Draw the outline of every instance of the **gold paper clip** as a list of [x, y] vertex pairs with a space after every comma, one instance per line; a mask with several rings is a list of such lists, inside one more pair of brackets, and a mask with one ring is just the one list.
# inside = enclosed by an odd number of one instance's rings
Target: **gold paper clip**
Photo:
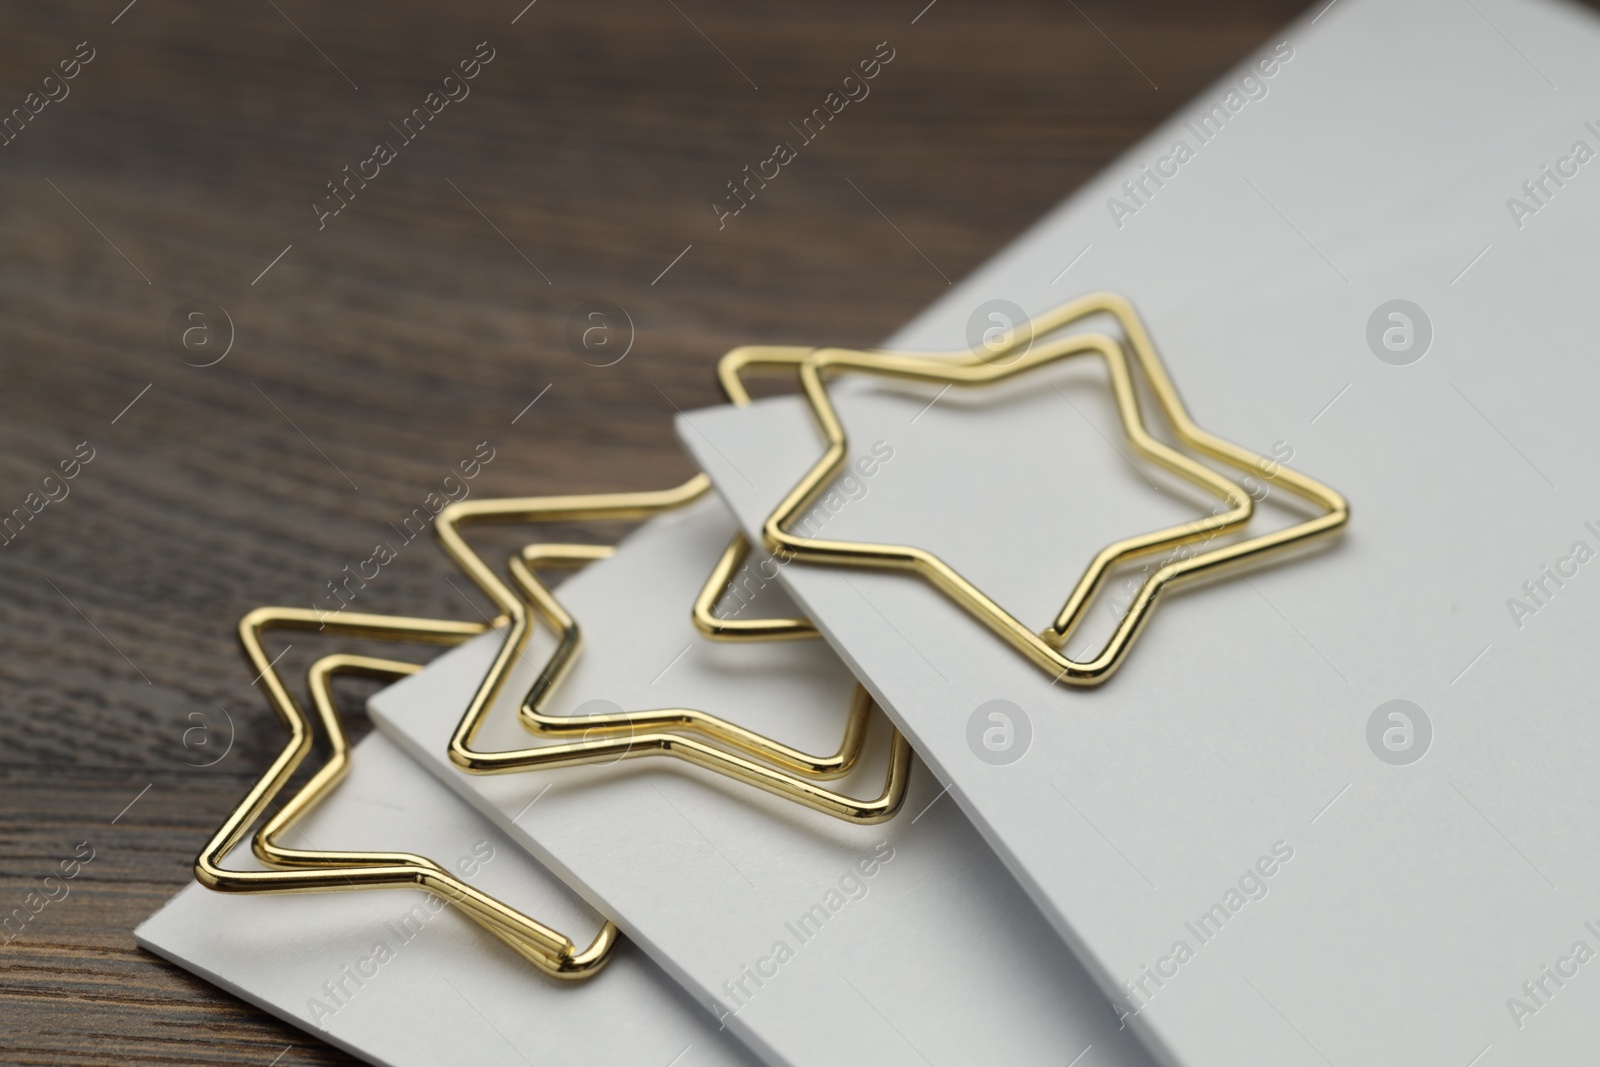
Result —
[[[923, 577], [1058, 680], [1078, 685], [1102, 684], [1120, 666], [1162, 594], [1168, 589], [1265, 561], [1288, 550], [1341, 531], [1350, 518], [1347, 501], [1333, 489], [1201, 429], [1191, 419], [1132, 305], [1118, 294], [1098, 293], [1075, 300], [1040, 317], [1024, 337], [1015, 327], [998, 350], [979, 355], [817, 349], [800, 361], [799, 378], [827, 447], [821, 457], [767, 519], [762, 529], [769, 548], [811, 562], [911, 572]], [[825, 384], [829, 378], [849, 372], [935, 384], [970, 386], [997, 382], [1070, 357], [1097, 354], [1107, 361], [1126, 437], [1135, 451], [1200, 487], [1223, 497], [1227, 507], [1206, 518], [1113, 543], [1094, 558], [1052, 624], [1037, 634], [934, 554], [918, 547], [802, 537], [786, 528], [830, 483], [848, 456], [848, 441]], [[1076, 661], [1060, 652], [1112, 570], [1125, 562], [1241, 529], [1253, 514], [1251, 500], [1237, 486], [1153, 438], [1145, 429], [1121, 344], [1109, 336], [1088, 332], [1033, 346], [1031, 341], [1098, 312], [1115, 316], [1168, 423], [1183, 444], [1202, 455], [1245, 473], [1260, 473], [1279, 482], [1292, 494], [1322, 510], [1322, 514], [1279, 530], [1170, 559], [1148, 575], [1103, 650], [1089, 661]]]
[[[541, 705], [568, 670], [582, 642], [578, 624], [530, 569], [535, 564], [578, 566], [611, 555], [609, 546], [534, 545], [510, 564], [521, 590], [559, 633], [559, 646], [522, 704], [518, 718], [530, 732], [541, 735], [583, 732], [585, 740], [505, 752], [484, 752], [471, 747], [513, 663], [525, 650], [531, 629], [523, 599], [514, 594], [463, 538], [458, 527], [472, 522], [640, 519], [696, 501], [711, 487], [703, 473], [673, 489], [655, 492], [463, 502], [450, 505], [439, 514], [435, 529], [444, 549], [511, 621], [504, 642], [450, 739], [449, 758], [473, 774], [509, 773], [655, 755], [676, 757], [848, 821], [875, 823], [891, 818], [902, 805], [909, 774], [910, 745], [893, 729], [884, 789], [879, 797], [864, 801], [812, 784], [849, 772], [864, 742], [870, 697], [858, 684], [839, 751], [831, 756], [813, 756], [697, 709], [672, 708], [589, 716], [546, 716]], [[717, 597], [750, 548], [744, 537], [735, 535], [694, 603], [693, 620], [708, 636], [726, 641], [800, 639], [818, 636], [805, 619], [725, 620], [714, 614]], [[812, 349], [793, 346], [747, 347], [740, 368], [720, 376], [726, 393], [734, 404], [750, 402], [739, 372], [746, 367], [795, 368]], [[639, 727], [663, 731], [638, 735]]]
[[[523, 724], [535, 734], [606, 731], [623, 735], [612, 739], [553, 745], [511, 754], [519, 764], [532, 753], [538, 758], [527, 766], [559, 767], [581, 762], [614, 762], [620, 759], [653, 754], [672, 755], [842, 819], [872, 824], [893, 817], [903, 801], [910, 763], [910, 744], [894, 730], [884, 789], [878, 798], [860, 801], [811, 782], [841, 777], [851, 770], [862, 747], [872, 700], [862, 687], [856, 686], [839, 752], [826, 758], [810, 755], [699, 710], [676, 708], [597, 716], [552, 716], [542, 713], [542, 704], [570, 669], [581, 646], [581, 629], [532, 568], [538, 564], [579, 565], [611, 553], [595, 554], [592, 545], [529, 545], [509, 566], [521, 590], [559, 635], [559, 644], [531, 688], [518, 714]], [[633, 733], [639, 727], [678, 727], [713, 736], [740, 752], [775, 765], [777, 769], [674, 733]]]
[[318, 661], [310, 672], [310, 690], [332, 750], [327, 763], [263, 825], [253, 842], [256, 857], [273, 869], [260, 872], [224, 868], [226, 857], [273, 802], [312, 749], [311, 719], [285, 688], [262, 647], [261, 635], [267, 628], [328, 629], [354, 636], [454, 645], [488, 630], [479, 623], [348, 613], [326, 618], [316, 611], [288, 608], [263, 608], [250, 612], [239, 624], [239, 636], [272, 704], [291, 735], [284, 748], [195, 860], [196, 880], [215, 891], [248, 893], [313, 892], [418, 887], [451, 903], [545, 973], [560, 979], [581, 979], [593, 975], [606, 963], [619, 932], [608, 920], [588, 947], [580, 951], [569, 938], [469, 885], [432, 860], [409, 853], [303, 850], [284, 848], [276, 840], [332, 790], [348, 771], [348, 742], [327, 685], [335, 673], [351, 673], [394, 679], [422, 669], [413, 663], [337, 654]]
[[[697, 709], [671, 708], [588, 716], [549, 716], [540, 710], [543, 700], [569, 669], [582, 641], [578, 625], [531, 570], [529, 564], [580, 565], [611, 555], [611, 547], [586, 545], [533, 545], [512, 563], [512, 571], [522, 589], [561, 637], [558, 648], [518, 713], [523, 726], [538, 735], [582, 732], [587, 739], [502, 752], [481, 751], [472, 747], [512, 663], [524, 653], [531, 630], [527, 607], [465, 542], [457, 527], [471, 522], [643, 518], [696, 501], [710, 486], [703, 474], [675, 489], [656, 492], [461, 502], [446, 507], [436, 521], [437, 534], [448, 552], [511, 620], [505, 640], [452, 736], [448, 753], [453, 762], [472, 773], [494, 774], [592, 764], [656, 755], [678, 758], [848, 821], [875, 823], [891, 818], [903, 801], [910, 763], [910, 744], [895, 730], [892, 735], [884, 789], [879, 797], [862, 801], [816, 785], [813, 780], [839, 777], [850, 769], [862, 744], [869, 700], [857, 687], [839, 752], [831, 757], [806, 754]], [[783, 629], [811, 628], [798, 620], [778, 620]]]

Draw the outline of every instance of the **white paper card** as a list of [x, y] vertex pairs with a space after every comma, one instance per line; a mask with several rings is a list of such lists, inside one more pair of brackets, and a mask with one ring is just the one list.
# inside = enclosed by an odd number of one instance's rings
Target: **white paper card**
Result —
[[[633, 759], [609, 768], [578, 768], [501, 776], [466, 776], [445, 758], [446, 741], [495, 652], [498, 635], [488, 635], [437, 658], [425, 671], [374, 697], [370, 709], [381, 727], [576, 888], [766, 1060], [774, 1064], [993, 1063], [1063, 1065], [1086, 1053], [1082, 1067], [1149, 1063], [1101, 994], [926, 769], [915, 765], [904, 811], [880, 826], [854, 826], [673, 759]], [[689, 607], [733, 531], [733, 521], [717, 499], [708, 498], [681, 512], [660, 516], [633, 533], [611, 559], [592, 565], [562, 584], [556, 593], [584, 630], [582, 657], [548, 709], [563, 714], [600, 699], [624, 709], [698, 707], [817, 754], [837, 751], [854, 680], [821, 641], [731, 645], [709, 641], [693, 630]], [[543, 626], [479, 738], [484, 750], [520, 748], [535, 742], [516, 722], [516, 707], [554, 644]], [[886, 729], [880, 715], [862, 765], [839, 785], [854, 795], [875, 797], [882, 789]], [[754, 619], [794, 611], [774, 582], [737, 609]]]
[[[672, 1064], [676, 1067], [731, 1067], [754, 1061], [633, 946], [621, 944], [604, 970], [586, 983], [561, 983], [542, 974], [481, 928], [424, 892], [403, 890], [281, 895], [224, 895], [192, 883], [136, 929], [138, 944], [360, 1058], [388, 1067], [574, 1065]], [[602, 921], [562, 884], [377, 733], [354, 748], [349, 776], [300, 824], [306, 838], [325, 849], [401, 849], [428, 855], [476, 886], [585, 944]], [[259, 870], [248, 849], [240, 849], [229, 863]]]
[[[1600, 545], [1600, 447], [1592, 430], [1600, 370], [1593, 356], [1594, 237], [1599, 234], [1600, 34], [1590, 13], [1546, 3], [1345, 0], [1282, 35], [1293, 55], [1265, 79], [1226, 78], [891, 341], [891, 348], [965, 349], [968, 318], [986, 299], [1006, 298], [1035, 314], [1085, 290], [1120, 290], [1138, 305], [1192, 414], [1202, 426], [1326, 481], [1352, 500], [1353, 525], [1334, 548], [1164, 600], [1119, 676], [1099, 690], [1066, 690], [917, 578], [793, 563], [780, 579], [882, 701], [1093, 973], [1126, 1001], [1158, 1057], [1188, 1065], [1578, 1063], [1600, 1046], [1600, 978], [1585, 974], [1600, 946], [1599, 734], [1591, 712], [1600, 594], [1583, 576]], [[871, 481], [840, 487], [825, 519], [826, 537], [914, 544], [939, 554], [1020, 618], [1042, 629], [1098, 547], [1196, 511], [1145, 482], [1124, 458], [1101, 372], [1086, 366], [1041, 374], [1030, 389], [989, 396], [903, 394], [854, 378], [833, 387], [856, 461], [880, 440], [895, 453]], [[688, 414], [679, 433], [752, 533], [822, 451], [808, 411], [788, 398]], [[1019, 705], [1032, 729], [1024, 755], [1007, 766], [983, 760], [971, 738], [976, 709], [997, 698]], [[1193, 156], [1135, 203], [1126, 188], [1182, 140]], [[1382, 334], [1407, 324], [1379, 313], [1394, 298], [1422, 307], [1432, 340]], [[1237, 88], [1240, 105], [1207, 143], [1192, 125]], [[1275, 489], [1258, 523], [1286, 524]]]

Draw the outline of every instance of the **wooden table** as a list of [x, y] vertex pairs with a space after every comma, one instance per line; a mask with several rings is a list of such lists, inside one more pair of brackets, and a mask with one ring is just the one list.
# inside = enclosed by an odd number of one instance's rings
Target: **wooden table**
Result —
[[[892, 4], [675, 0], [404, 5], [99, 0], [9, 7], [0, 20], [0, 109], [45, 103], [0, 146], [0, 509], [24, 508], [0, 554], [5, 651], [0, 670], [0, 916], [19, 906], [85, 840], [95, 858], [0, 951], [0, 1060], [55, 1063], [330, 1064], [346, 1057], [135, 948], [131, 929], [190, 879], [192, 856], [282, 741], [279, 725], [249, 683], [232, 628], [252, 606], [316, 604], [485, 440], [495, 456], [470, 485], [477, 496], [664, 487], [690, 472], [671, 432], [672, 411], [716, 402], [713, 360], [740, 342], [873, 344], [929, 303], [1298, 12], [1296, 0], [1052, 4], [909, 0]], [[427, 538], [418, 538], [360, 591], [356, 608], [473, 618], [461, 579]], [[569, 316], [584, 300], [610, 300], [632, 319], [632, 351], [612, 367], [569, 346]], [[862, 61], [892, 50], [892, 60], [809, 142], [796, 129]], [[407, 140], [401, 122], [478, 50], [487, 63]], [[796, 152], [735, 216], [727, 184], [764, 168], [780, 140]], [[293, 677], [334, 643], [304, 637], [279, 664]], [[94, 455], [70, 481], [44, 479], [77, 452]], [[45, 82], [66, 61], [75, 78]]]

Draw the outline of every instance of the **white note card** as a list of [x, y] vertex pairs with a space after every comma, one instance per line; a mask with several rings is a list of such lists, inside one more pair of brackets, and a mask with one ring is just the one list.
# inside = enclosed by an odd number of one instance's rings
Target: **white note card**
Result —
[[[1085, 291], [1116, 290], [1137, 305], [1192, 416], [1202, 427], [1326, 482], [1351, 500], [1353, 520], [1343, 538], [1307, 555], [1164, 598], [1118, 676], [1093, 690], [1062, 686], [930, 586], [912, 575], [789, 562], [778, 578], [877, 697], [1160, 1060], [1186, 1067], [1582, 1063], [1600, 1046], [1600, 729], [1593, 714], [1600, 608], [1600, 477], [1593, 289], [1600, 206], [1600, 26], [1576, 6], [1505, 0], [1339, 0], [1286, 30], [895, 337], [889, 348], [963, 351], [975, 311], [1000, 298], [1035, 315]], [[810, 528], [829, 538], [912, 545], [935, 552], [1032, 628], [1049, 624], [1094, 552], [1115, 539], [1207, 513], [1211, 504], [1148, 482], [1124, 441], [1102, 368], [1082, 361], [1038, 372], [1007, 390], [904, 388], [849, 375], [831, 385], [856, 469], [821, 501]], [[752, 535], [823, 451], [813, 416], [797, 397], [686, 414], [679, 433]], [[1142, 575], [1113, 582], [1071, 654], [1105, 634]], [[1254, 533], [1295, 520], [1281, 488], [1261, 476]], [[1020, 710], [1005, 724], [981, 710], [993, 700]]]

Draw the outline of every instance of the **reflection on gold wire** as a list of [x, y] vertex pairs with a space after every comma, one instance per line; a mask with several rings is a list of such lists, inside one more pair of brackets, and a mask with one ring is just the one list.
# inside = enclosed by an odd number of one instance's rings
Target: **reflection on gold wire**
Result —
[[[769, 548], [806, 561], [913, 572], [925, 578], [1058, 680], [1079, 685], [1101, 684], [1119, 667], [1162, 594], [1169, 589], [1255, 564], [1342, 530], [1350, 518], [1347, 501], [1333, 489], [1201, 429], [1192, 421], [1132, 305], [1118, 294], [1098, 293], [1075, 300], [1032, 321], [1026, 335], [1014, 328], [1002, 346], [981, 356], [817, 349], [800, 362], [800, 381], [827, 446], [823, 455], [767, 519], [762, 529]], [[831, 482], [847, 458], [848, 442], [825, 381], [847, 371], [927, 383], [967, 386], [998, 382], [1078, 354], [1098, 354], [1107, 361], [1127, 437], [1136, 451], [1201, 486], [1215, 490], [1212, 471], [1198, 477], [1187, 457], [1177, 464], [1145, 430], [1128, 378], [1122, 346], [1111, 337], [1090, 332], [1032, 346], [1032, 340], [1099, 312], [1115, 317], [1170, 427], [1183, 444], [1202, 455], [1240, 471], [1266, 476], [1323, 513], [1285, 528], [1191, 553], [1176, 553], [1147, 577], [1103, 650], [1089, 661], [1076, 661], [1058, 650], [1079, 624], [1110, 571], [1118, 565], [1174, 547], [1206, 541], [1243, 526], [1251, 516], [1250, 499], [1229, 482], [1228, 511], [1159, 532], [1117, 541], [1095, 556], [1051, 626], [1036, 634], [933, 553], [911, 546], [805, 538], [786, 529]]]
[[606, 921], [590, 946], [580, 951], [567, 937], [460, 880], [432, 859], [408, 853], [286, 849], [276, 840], [326, 796], [348, 771], [349, 743], [327, 688], [332, 674], [348, 672], [390, 680], [417, 672], [418, 664], [338, 654], [319, 660], [310, 673], [310, 686], [319, 717], [332, 749], [328, 761], [264, 824], [254, 840], [254, 853], [273, 869], [262, 871], [232, 870], [222, 866], [227, 856], [273, 803], [312, 749], [311, 719], [284, 687], [262, 645], [262, 633], [268, 628], [325, 629], [353, 636], [454, 645], [488, 629], [477, 623], [350, 613], [328, 616], [306, 609], [263, 608], [250, 612], [239, 624], [239, 636], [273, 707], [291, 735], [284, 748], [199, 855], [194, 866], [197, 880], [213, 890], [244, 893], [315, 892], [418, 887], [451, 903], [545, 973], [560, 979], [585, 979], [603, 967], [618, 936], [616, 926]]

